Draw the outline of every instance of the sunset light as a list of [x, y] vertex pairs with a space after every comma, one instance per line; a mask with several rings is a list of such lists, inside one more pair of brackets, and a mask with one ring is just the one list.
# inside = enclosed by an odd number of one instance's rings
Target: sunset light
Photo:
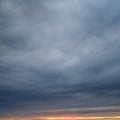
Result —
[[16, 117], [6, 118], [1, 118], [0, 120], [120, 120], [120, 116], [106, 116], [102, 117], [98, 116], [94, 117], [61, 117], [57, 116], [59, 117], [27, 117], [23, 118], [25, 117], [20, 118]]
[[120, 119], [120, 116], [113, 116], [109, 117], [51, 117], [45, 118], [48, 120], [102, 120], [115, 119]]

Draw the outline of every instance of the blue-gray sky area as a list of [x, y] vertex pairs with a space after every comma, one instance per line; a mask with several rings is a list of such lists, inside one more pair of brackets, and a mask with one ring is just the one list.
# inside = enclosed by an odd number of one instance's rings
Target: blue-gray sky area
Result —
[[36, 114], [47, 114], [51, 112], [56, 113], [62, 112], [65, 113], [80, 113], [87, 114], [85, 113], [111, 112], [120, 112], [120, 90], [120, 0], [0, 0], [0, 116], [15, 114], [23, 115]]

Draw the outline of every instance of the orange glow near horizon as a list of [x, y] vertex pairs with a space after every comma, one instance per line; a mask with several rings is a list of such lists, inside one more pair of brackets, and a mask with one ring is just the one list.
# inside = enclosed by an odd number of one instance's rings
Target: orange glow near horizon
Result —
[[46, 119], [49, 120], [105, 120], [108, 119], [106, 120], [111, 119], [116, 119], [114, 120], [119, 119], [120, 119], [120, 116], [113, 116], [111, 117], [50, 117]]
[[99, 116], [95, 117], [32, 117], [18, 118], [17, 117], [13, 118], [14, 117], [10, 118], [0, 118], [0, 120], [120, 120], [120, 116], [108, 116], [100, 117], [102, 116]]

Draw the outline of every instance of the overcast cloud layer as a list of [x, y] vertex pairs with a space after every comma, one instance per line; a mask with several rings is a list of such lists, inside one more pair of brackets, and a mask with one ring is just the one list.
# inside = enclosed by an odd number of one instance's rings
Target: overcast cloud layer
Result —
[[[60, 110], [72, 113], [77, 107], [77, 112], [87, 113], [92, 112], [92, 109], [82, 110], [82, 108], [98, 108], [116, 106], [120, 105], [120, 29], [120, 0], [0, 0], [0, 115], [21, 114], [26, 114], [47, 113], [47, 111], [52, 110], [56, 113]], [[115, 112], [119, 110], [116, 108], [107, 110]], [[93, 109], [93, 112], [97, 112], [103, 110], [98, 110]], [[107, 111], [105, 108], [103, 112]]]

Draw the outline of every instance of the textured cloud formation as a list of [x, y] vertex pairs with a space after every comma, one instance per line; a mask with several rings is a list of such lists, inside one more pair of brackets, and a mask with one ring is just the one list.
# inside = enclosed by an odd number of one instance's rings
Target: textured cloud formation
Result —
[[[118, 0], [115, 1], [111, 0], [100, 0], [102, 1], [94, 0], [89, 1], [87, 0], [46, 0], [0, 0], [0, 115], [18, 114], [43, 113], [48, 110], [59, 110], [79, 108], [90, 107], [116, 106], [120, 105], [120, 73], [119, 75], [120, 67], [120, 33], [119, 35], [120, 27], [120, 7], [119, 9], [120, 1]], [[82, 113], [91, 112], [89, 109], [85, 111]]]

